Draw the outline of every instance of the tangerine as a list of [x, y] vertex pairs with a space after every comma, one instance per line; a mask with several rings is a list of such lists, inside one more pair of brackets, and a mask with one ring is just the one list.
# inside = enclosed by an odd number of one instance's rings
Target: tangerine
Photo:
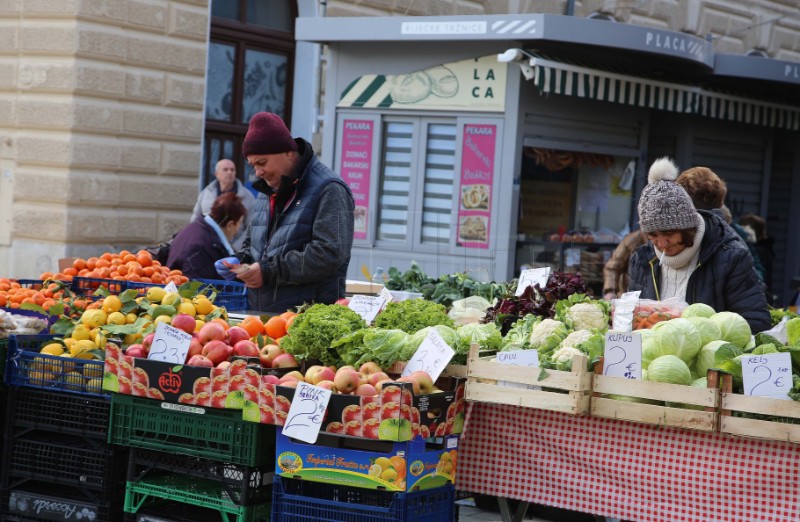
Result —
[[266, 334], [274, 339], [278, 339], [286, 335], [287, 325], [287, 320], [280, 316], [272, 316], [265, 324], [265, 330]]
[[239, 326], [245, 329], [251, 337], [258, 335], [263, 335], [265, 332], [265, 327], [263, 323], [258, 316], [246, 316], [239, 325]]

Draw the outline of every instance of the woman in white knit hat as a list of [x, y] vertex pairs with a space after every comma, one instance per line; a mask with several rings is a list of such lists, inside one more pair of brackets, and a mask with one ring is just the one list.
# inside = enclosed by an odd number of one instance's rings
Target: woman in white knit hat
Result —
[[717, 214], [704, 210], [696, 210], [688, 193], [674, 181], [678, 178], [678, 167], [667, 157], [655, 160], [648, 173], [648, 185], [643, 189], [638, 206], [640, 229], [648, 235], [649, 243], [635, 250], [629, 266], [629, 291], [641, 290], [640, 298], [662, 300], [673, 297], [680, 297], [690, 304], [699, 302], [707, 304], [717, 311], [730, 311], [742, 315], [748, 322], [754, 334], [771, 328], [771, 321], [762, 283], [754, 268], [751, 255], [736, 233]]

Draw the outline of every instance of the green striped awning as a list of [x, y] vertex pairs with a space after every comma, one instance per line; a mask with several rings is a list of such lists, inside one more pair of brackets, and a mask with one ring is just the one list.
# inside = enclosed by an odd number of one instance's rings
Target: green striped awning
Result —
[[339, 102], [339, 106], [366, 108], [387, 108], [392, 106], [393, 102], [390, 92], [390, 86], [385, 75], [368, 74], [360, 77], [349, 85], [343, 93]]
[[779, 128], [796, 131], [800, 128], [800, 108], [715, 92], [700, 87], [663, 82], [568, 64], [536, 57], [529, 60], [534, 72], [534, 82], [539, 91], [545, 94], [567, 95], [628, 105], [702, 116], [725, 120]]

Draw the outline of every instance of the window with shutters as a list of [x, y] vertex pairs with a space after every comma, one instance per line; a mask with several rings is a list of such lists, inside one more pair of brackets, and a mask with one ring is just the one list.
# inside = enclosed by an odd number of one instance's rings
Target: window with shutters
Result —
[[385, 120], [383, 124], [381, 156], [381, 172], [378, 190], [378, 201], [376, 241], [381, 244], [402, 246], [411, 248], [422, 247], [432, 248], [451, 245], [454, 227], [454, 205], [457, 125], [454, 120], [439, 120], [428, 118], [398, 118]]

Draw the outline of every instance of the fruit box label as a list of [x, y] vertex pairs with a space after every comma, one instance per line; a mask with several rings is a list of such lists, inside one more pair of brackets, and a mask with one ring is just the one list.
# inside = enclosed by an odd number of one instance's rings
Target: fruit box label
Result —
[[[455, 481], [458, 436], [446, 436], [444, 444], [432, 448], [419, 438], [413, 441], [391, 443], [391, 450], [386, 452], [386, 443], [374, 442], [360, 442], [360, 449], [336, 447], [346, 439], [339, 436], [321, 434], [316, 444], [309, 444], [290, 438], [278, 432], [276, 442], [276, 474], [288, 478], [296, 477], [306, 480], [370, 489], [383, 489], [402, 492], [436, 488]], [[369, 445], [375, 445], [375, 449], [369, 449]]]
[[54, 521], [75, 520], [95, 520], [97, 516], [97, 507], [90, 504], [57, 498], [17, 491], [10, 491], [8, 506], [9, 513], [18, 513], [36, 520], [50, 520]]

